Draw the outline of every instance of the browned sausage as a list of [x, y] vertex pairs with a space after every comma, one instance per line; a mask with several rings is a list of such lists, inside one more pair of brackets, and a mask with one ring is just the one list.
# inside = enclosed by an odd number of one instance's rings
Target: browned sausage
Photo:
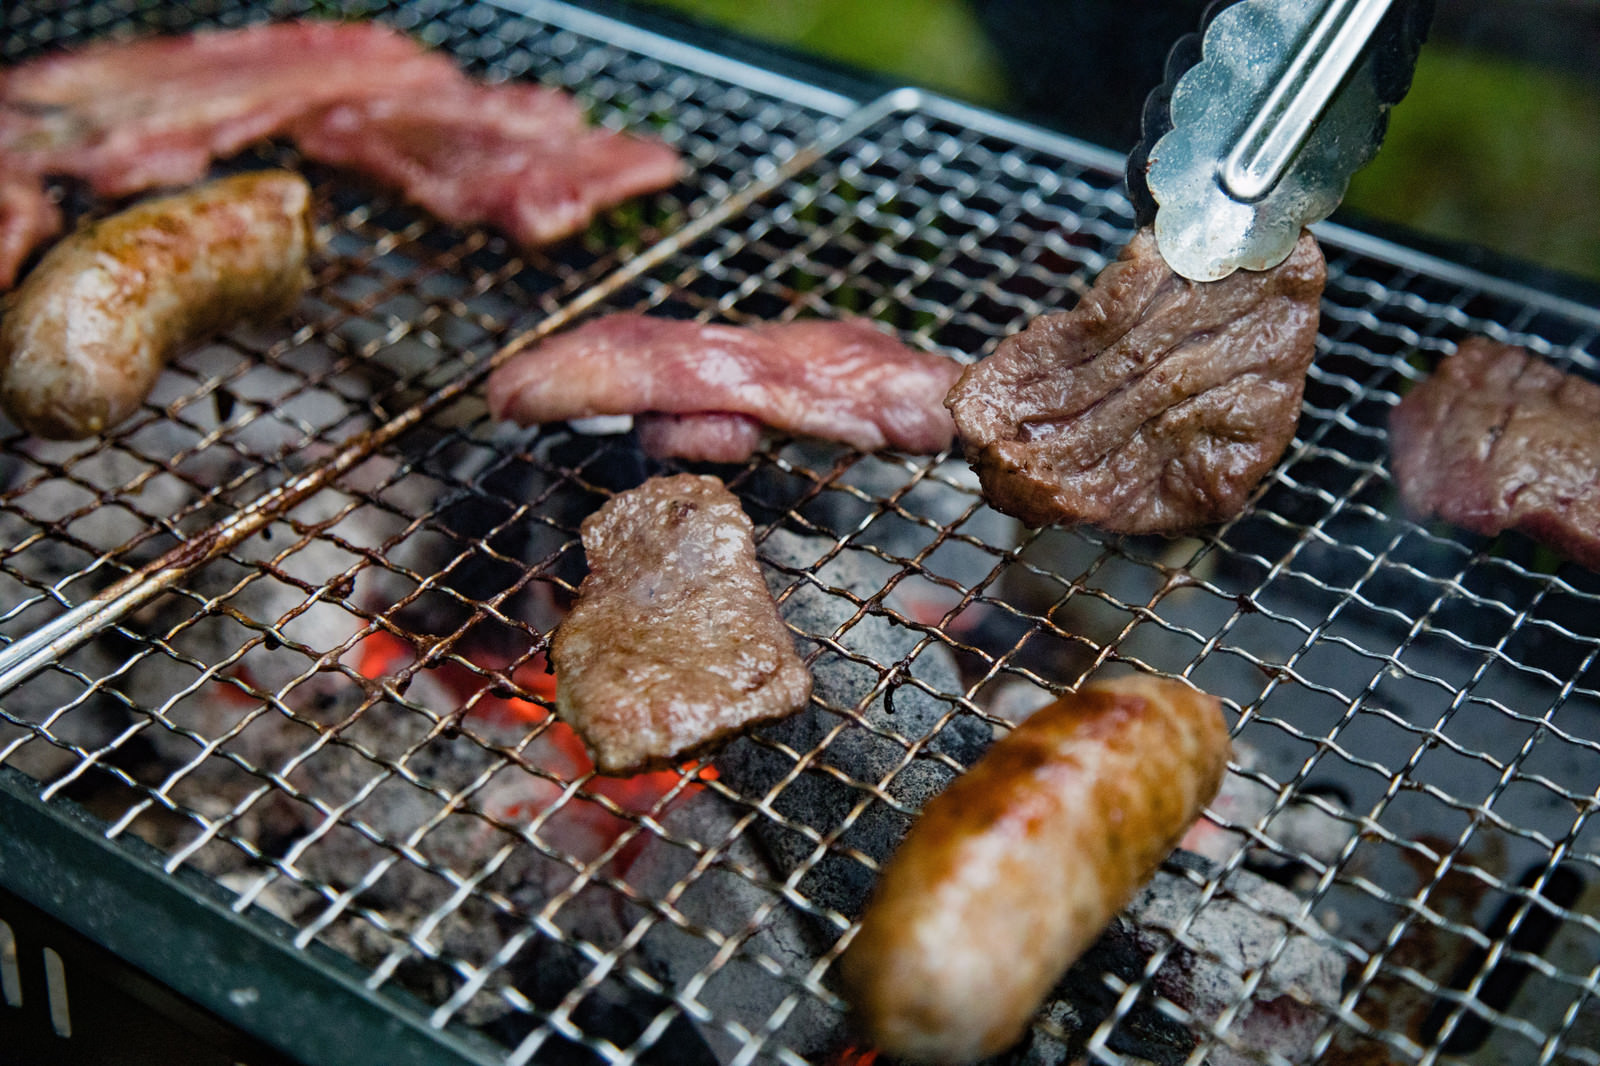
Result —
[[306, 262], [312, 244], [311, 191], [301, 176], [274, 170], [213, 181], [174, 195], [144, 201], [67, 237], [46, 255], [19, 288], [0, 328], [0, 401], [14, 421], [37, 436], [71, 439], [98, 434], [126, 418], [143, 401], [170, 356], [234, 321], [289, 311], [309, 281]]
[[1052, 986], [1148, 878], [1221, 785], [1230, 745], [1218, 700], [1175, 681], [1130, 677], [1093, 684], [1034, 713], [929, 804], [883, 872], [858, 933], [840, 960], [840, 976], [864, 1033], [885, 1053], [916, 1061], [961, 1063], [997, 1053], [1017, 1042]]

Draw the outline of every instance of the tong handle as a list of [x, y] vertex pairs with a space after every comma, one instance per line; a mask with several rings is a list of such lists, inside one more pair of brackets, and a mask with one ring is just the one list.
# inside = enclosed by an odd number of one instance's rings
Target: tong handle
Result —
[[1282, 261], [1294, 247], [1302, 228], [1326, 217], [1336, 208], [1353, 173], [1371, 159], [1381, 143], [1390, 109], [1406, 94], [1432, 12], [1433, 0], [1217, 0], [1205, 10], [1201, 32], [1179, 40], [1169, 57], [1164, 81], [1147, 97], [1140, 141], [1129, 155], [1125, 174], [1137, 224], [1152, 226], [1162, 255], [1175, 272], [1193, 281], [1215, 281], [1239, 269], [1265, 270]]
[[1360, 56], [1394, 0], [1332, 0], [1311, 27], [1306, 38], [1222, 162], [1219, 176], [1225, 190], [1236, 200], [1252, 204], [1260, 200], [1277, 185], [1336, 92]]

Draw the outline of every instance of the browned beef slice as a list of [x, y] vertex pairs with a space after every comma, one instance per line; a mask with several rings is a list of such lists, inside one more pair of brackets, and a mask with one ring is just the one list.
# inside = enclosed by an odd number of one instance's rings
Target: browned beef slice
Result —
[[1416, 516], [1436, 515], [1485, 536], [1516, 528], [1591, 569], [1600, 569], [1600, 385], [1561, 371], [1521, 348], [1471, 337], [1427, 379], [1415, 387], [1390, 414], [1392, 465], [1404, 505]]
[[1313, 352], [1326, 265], [1314, 238], [1305, 231], [1287, 261], [1269, 271], [1241, 271], [1217, 282], [1193, 283], [1175, 274], [1161, 259], [1151, 232], [1141, 230], [1072, 311], [1040, 316], [963, 374], [947, 399], [964, 448], [991, 505], [1032, 525], [1090, 523], [1118, 533], [1172, 532], [1231, 517], [1286, 448], [1299, 417], [1305, 377]]
[[735, 496], [715, 477], [680, 475], [655, 478], [614, 498], [582, 523], [582, 537], [590, 568], [573, 609], [554, 635], [550, 655], [556, 673], [558, 714], [582, 736], [602, 772], [618, 774], [662, 764], [756, 721], [783, 716], [805, 705], [812, 683], [759, 571], [749, 521]]

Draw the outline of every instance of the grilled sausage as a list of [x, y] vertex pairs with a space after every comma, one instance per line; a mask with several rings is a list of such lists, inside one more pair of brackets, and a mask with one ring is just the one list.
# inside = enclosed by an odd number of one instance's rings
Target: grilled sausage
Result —
[[1000, 1052], [1017, 1041], [1052, 986], [1153, 872], [1220, 787], [1230, 747], [1218, 700], [1174, 681], [1131, 677], [1092, 685], [1039, 711], [994, 745], [978, 763], [929, 804], [883, 872], [857, 934], [840, 960], [840, 976], [864, 1033], [885, 1053], [918, 1062], [965, 1062]]
[[144, 201], [67, 237], [46, 255], [19, 288], [0, 328], [0, 401], [17, 424], [39, 436], [74, 440], [100, 433], [126, 418], [143, 401], [170, 356], [234, 321], [289, 311], [309, 282], [306, 262], [312, 244], [311, 195], [304, 178], [275, 170], [212, 181], [174, 195]]

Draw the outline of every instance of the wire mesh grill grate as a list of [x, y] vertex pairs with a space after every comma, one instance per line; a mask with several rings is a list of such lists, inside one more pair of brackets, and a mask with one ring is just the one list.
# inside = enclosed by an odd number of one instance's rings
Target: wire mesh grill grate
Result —
[[[324, 252], [295, 324], [236, 332], [177, 361], [135, 419], [101, 442], [67, 446], [8, 436], [1, 468], [0, 636], [11, 642], [287, 483], [353, 457], [267, 521], [3, 696], [0, 760], [102, 816], [109, 839], [140, 838], [236, 892], [235, 911], [286, 920], [300, 945], [323, 941], [358, 961], [372, 989], [403, 989], [432, 1025], [471, 1025], [503, 1044], [508, 1061], [854, 1061], [829, 970], [882, 856], [926, 796], [966, 764], [1001, 722], [1105, 667], [1181, 676], [1225, 699], [1239, 747], [1232, 782], [1191, 844], [1211, 858], [1167, 870], [1170, 918], [1132, 969], [1103, 965], [1042, 1015], [1018, 1061], [1149, 1058], [1146, 1029], [1176, 1024], [1185, 1035], [1165, 1053], [1229, 1061], [1258, 1047], [1265, 1003], [1300, 1016], [1295, 1059], [1595, 1063], [1600, 1039], [1596, 830], [1590, 824], [1600, 753], [1596, 579], [1512, 536], [1491, 542], [1400, 518], [1386, 464], [1386, 412], [1436, 357], [1473, 332], [1517, 342], [1593, 377], [1600, 315], [1330, 228], [1322, 333], [1296, 441], [1241, 517], [1193, 538], [1113, 538], [1090, 531], [1027, 531], [984, 506], [966, 464], [776, 441], [724, 476], [754, 519], [776, 594], [820, 681], [806, 721], [766, 728], [682, 769], [623, 784], [595, 777], [553, 718], [541, 652], [583, 570], [577, 524], [610, 494], [660, 470], [625, 437], [515, 431], [488, 420], [477, 387], [494, 352], [524, 329], [586, 313], [620, 309], [732, 321], [865, 313], [926, 348], [972, 359], [1036, 314], [1071, 304], [1130, 234], [1131, 214], [1106, 158], [1072, 142], [913, 93], [851, 108], [713, 56], [614, 43], [594, 18], [554, 5], [535, 18], [490, 6], [427, 2], [362, 8], [452, 52], [477, 73], [566, 84], [607, 124], [656, 127], [694, 162], [686, 185], [601, 219], [582, 239], [545, 253], [521, 253], [490, 232], [452, 228], [313, 166]], [[123, 5], [8, 10], [5, 60], [92, 38], [302, 14], [300, 7]], [[1177, 964], [1216, 985], [1206, 1006], [1162, 978]], [[1260, 943], [1222, 947], [1206, 924], [1224, 910]], [[300, 163], [275, 146], [242, 161]], [[421, 409], [401, 434], [368, 436]]]

